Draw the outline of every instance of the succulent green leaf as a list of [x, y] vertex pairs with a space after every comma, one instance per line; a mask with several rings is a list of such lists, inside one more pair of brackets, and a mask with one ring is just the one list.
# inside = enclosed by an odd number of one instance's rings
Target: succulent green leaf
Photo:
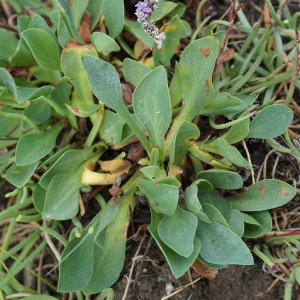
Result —
[[19, 16], [18, 19], [18, 27], [20, 38], [18, 42], [18, 46], [17, 46], [16, 50], [10, 59], [12, 64], [15, 66], [27, 66], [35, 61], [35, 60], [27, 44], [21, 34], [24, 30], [28, 29], [31, 21], [31, 18], [28, 16]]
[[35, 188], [34, 188], [32, 196], [33, 200], [33, 203], [35, 207], [41, 215], [44, 209], [46, 198], [46, 194], [47, 190], [43, 188], [40, 184], [36, 184]]
[[109, 35], [112, 39], [115, 39], [121, 32], [123, 28], [124, 22], [124, 4], [123, 0], [104, 0], [103, 7], [103, 14], [105, 19], [105, 23], [108, 29]]
[[229, 228], [229, 227], [225, 219], [222, 215], [215, 207], [210, 204], [206, 203], [203, 203], [202, 206], [204, 213], [206, 214], [210, 221], [214, 221], [219, 223], [223, 225], [224, 226]]
[[94, 263], [92, 276], [88, 284], [82, 291], [85, 295], [98, 293], [114, 284], [119, 277], [124, 265], [124, 263], [126, 244], [127, 230], [130, 218], [130, 212], [129, 205], [133, 210], [134, 200], [133, 193], [126, 200], [121, 203], [117, 213], [111, 222], [107, 226], [105, 238], [105, 245], [104, 249], [101, 248], [94, 242]]
[[9, 93], [13, 95], [15, 100], [16, 98], [17, 100], [17, 90], [15, 82], [13, 78], [7, 70], [3, 68], [0, 68], [0, 86], [1, 86], [7, 89]]
[[199, 253], [198, 257], [196, 258], [200, 261], [205, 265], [211, 269], [220, 269], [225, 268], [228, 266], [226, 265], [218, 264], [214, 264], [210, 262], [209, 262], [203, 258], [201, 254]]
[[[179, 117], [187, 121], [191, 121], [198, 115], [199, 111], [209, 103], [214, 96], [215, 92], [212, 83], [212, 74], [217, 56], [218, 53], [219, 39], [215, 37], [207, 37], [195, 41], [189, 44], [183, 52], [181, 56], [179, 64], [182, 90], [182, 97], [184, 101], [184, 106]], [[197, 83], [194, 82], [196, 78]]]
[[258, 94], [247, 95], [243, 95], [239, 94], [238, 97], [239, 99], [243, 101], [243, 104], [232, 107], [231, 108], [231, 112], [227, 112], [227, 116], [230, 120], [231, 119], [237, 114], [248, 108], [249, 108], [250, 105], [254, 103], [258, 96]]
[[172, 116], [171, 107], [171, 103], [168, 89], [168, 85], [166, 75], [164, 68], [160, 66], [149, 73], [143, 78], [135, 90], [133, 97], [133, 105], [136, 115], [144, 125], [148, 133], [152, 148], [157, 147], [159, 150], [159, 161], [164, 162], [164, 136], [170, 124]]
[[61, 174], [68, 173], [76, 169], [79, 165], [85, 161], [93, 155], [93, 149], [91, 148], [85, 148], [81, 150], [75, 150], [73, 149], [69, 150], [61, 155], [59, 159], [45, 172], [41, 178], [39, 183], [43, 188], [47, 189], [51, 181], [54, 177], [56, 175]]
[[185, 27], [178, 16], [174, 16], [168, 23], [164, 28], [164, 32], [166, 36], [166, 41], [168, 42], [164, 42], [161, 49], [159, 51], [157, 47], [155, 47], [153, 54], [154, 62], [155, 66], [159, 66], [162, 63], [168, 66], [170, 66], [170, 61], [174, 54], [177, 53], [181, 38], [186, 36], [188, 35], [186, 31]]
[[96, 27], [97, 23], [99, 23], [100, 16], [102, 12], [102, 8], [104, 0], [92, 0], [94, 1], [89, 1], [87, 8], [87, 10], [90, 14], [92, 18], [91, 30], [92, 30]]
[[210, 204], [216, 208], [220, 211], [224, 218], [227, 219], [230, 217], [231, 211], [231, 204], [227, 201], [220, 195], [218, 190], [214, 189], [212, 191], [208, 192], [200, 192], [198, 193], [198, 197], [200, 201], [201, 204], [207, 203]]
[[61, 15], [68, 28], [71, 33], [73, 37], [77, 39], [79, 43], [84, 44], [86, 44], [85, 43], [80, 36], [77, 31], [75, 26], [71, 9], [69, 4], [67, 0], [56, 0], [56, 1], [59, 5]]
[[194, 186], [192, 185], [187, 188], [186, 187], [185, 193], [184, 204], [187, 210], [194, 214], [198, 219], [199, 220], [205, 222], [210, 223], [210, 221], [208, 217], [204, 212], [197, 195], [198, 191], [198, 190], [197, 186]]
[[59, 273], [60, 273], [58, 285], [58, 291], [63, 292], [69, 292], [78, 290], [83, 288], [87, 285], [91, 278], [93, 270], [94, 260], [94, 240], [96, 233], [94, 229], [94, 222], [92, 221], [89, 226], [84, 229], [80, 238], [73, 238], [68, 244], [63, 253], [59, 267]]
[[165, 256], [172, 271], [173, 275], [177, 278], [183, 275], [193, 263], [197, 257], [199, 253], [200, 247], [200, 243], [198, 238], [194, 238], [193, 245], [193, 250], [192, 254], [188, 257], [184, 257], [180, 255], [167, 246], [161, 239], [159, 235], [157, 230], [158, 226], [162, 219], [162, 216], [158, 215], [151, 209], [151, 224], [147, 227], [152, 236], [155, 240], [157, 244]]
[[231, 214], [228, 220], [228, 225], [230, 230], [240, 237], [242, 237], [244, 233], [244, 221], [242, 213], [240, 211], [233, 209], [232, 208]]
[[22, 36], [25, 40], [29, 47], [32, 53], [40, 67], [45, 70], [61, 70], [60, 63], [60, 51], [59, 46], [57, 41], [53, 39], [51, 35], [46, 32], [39, 29], [31, 28], [22, 32]]
[[137, 180], [137, 186], [143, 194], [145, 194], [148, 199], [151, 206], [157, 213], [161, 213], [170, 216], [174, 214], [176, 210], [179, 194], [179, 189], [174, 186], [165, 184], [155, 183], [157, 182], [141, 179]]
[[65, 48], [62, 53], [62, 69], [65, 75], [70, 78], [70, 81], [75, 88], [80, 97], [80, 106], [88, 105], [92, 105], [94, 104], [92, 92], [89, 82], [84, 69], [82, 65], [80, 60], [82, 55], [90, 56], [93, 57], [97, 57], [97, 53], [94, 48], [90, 48], [86, 46], [80, 46], [73, 48]]
[[151, 20], [156, 21], [160, 20], [161, 19], [167, 15], [175, 8], [176, 8], [177, 4], [173, 2], [169, 1], [160, 1], [162, 2], [158, 2], [158, 10], [152, 13], [150, 17]]
[[158, 225], [157, 229], [159, 236], [164, 243], [180, 255], [185, 257], [189, 257], [192, 254], [194, 246], [193, 247], [193, 242], [197, 225], [197, 219], [195, 215], [182, 209], [178, 206], [175, 212], [172, 216], [165, 215], [162, 220]]
[[66, 43], [70, 41], [73, 37], [72, 37], [71, 33], [68, 28], [59, 11], [57, 10], [53, 11], [52, 11], [49, 16], [54, 25], [57, 29], [57, 35], [58, 41], [61, 47], [65, 47]]
[[[4, 137], [5, 136], [9, 133], [21, 123], [21, 121], [20, 119], [12, 118], [8, 118], [0, 115], [0, 138]], [[14, 110], [7, 107], [2, 107], [0, 110], [0, 112], [9, 113], [17, 113], [17, 110]]]
[[167, 176], [164, 169], [160, 168], [157, 166], [147, 166], [143, 168], [142, 167], [141, 172], [150, 180], [155, 180], [163, 178], [166, 178]]
[[170, 149], [170, 164], [180, 167], [183, 159], [186, 154], [190, 148], [196, 141], [200, 136], [200, 132], [197, 126], [192, 123], [188, 122], [185, 121], [182, 125], [178, 131], [176, 135], [173, 143]]
[[120, 50], [120, 48], [118, 44], [110, 37], [100, 32], [93, 32], [91, 36], [91, 42], [96, 49], [98, 53], [107, 52], [115, 52]]
[[0, 56], [6, 58], [8, 58], [13, 55], [18, 45], [18, 41], [13, 34], [6, 30], [1, 28], [0, 31], [0, 37], [1, 35], [0, 44]]
[[[51, 114], [51, 109], [50, 105], [44, 102], [37, 101], [39, 102], [32, 102], [28, 107], [24, 109], [23, 114], [33, 121], [36, 125], [39, 125], [45, 122], [50, 118]], [[27, 122], [24, 121], [22, 122], [23, 132], [32, 128]]]
[[260, 224], [255, 218], [250, 215], [246, 213], [241, 212], [244, 222], [248, 224], [260, 226]]
[[12, 165], [7, 171], [5, 176], [8, 181], [15, 186], [19, 188], [23, 187], [28, 181], [31, 177], [36, 169], [38, 164], [38, 162], [33, 162], [33, 163], [25, 165], [26, 166], [19, 166], [14, 163]]
[[102, 60], [92, 57], [86, 56], [82, 56], [82, 63], [87, 73], [89, 81], [93, 91], [97, 98], [105, 104], [119, 113], [126, 122], [130, 128], [138, 138], [148, 153], [152, 152], [150, 144], [148, 140], [140, 130], [138, 122], [131, 116], [124, 103], [122, 98], [120, 82], [118, 73], [112, 65]]
[[[95, 238], [95, 242], [97, 243], [99, 247], [103, 248], [102, 245], [102, 240], [103, 236], [101, 234], [107, 226], [113, 219], [116, 215], [118, 211], [119, 205], [119, 201], [118, 199], [118, 203], [109, 202], [106, 207], [105, 207], [101, 213], [101, 215], [98, 227], [97, 228], [97, 234]], [[105, 238], [105, 233], [104, 235], [104, 240]]]
[[182, 3], [178, 2], [177, 4], [176, 2], [177, 5], [168, 15], [169, 18], [172, 18], [177, 15], [180, 18], [184, 13], [186, 9], [186, 5], [185, 5]]
[[121, 143], [122, 133], [122, 129], [125, 123], [124, 119], [119, 115], [105, 109], [104, 114], [100, 128], [100, 133], [101, 139], [106, 142], [105, 143], [114, 145], [118, 145]]
[[180, 71], [178, 62], [176, 62], [175, 65], [175, 69], [169, 88], [172, 108], [176, 108], [180, 103], [182, 99], [181, 78], [180, 80]]
[[86, 185], [81, 183], [80, 181], [83, 170], [79, 168], [69, 173], [61, 174], [56, 175], [51, 181], [49, 185], [47, 190], [45, 206], [42, 215], [44, 220], [49, 220], [53, 219], [58, 220], [65, 220], [73, 218], [78, 212], [78, 197], [79, 189], [85, 187], [89, 187]]
[[296, 189], [284, 182], [278, 180], [272, 179], [266, 179], [268, 180], [263, 180], [251, 185], [247, 191], [244, 195], [235, 195], [225, 198], [232, 204], [232, 208], [242, 211], [260, 211], [275, 208], [283, 205], [292, 199], [296, 194]]
[[53, 91], [53, 87], [45, 85], [39, 88], [24, 87], [20, 89], [17, 90], [17, 102], [20, 104], [24, 103], [25, 101], [30, 100], [36, 99], [42, 96], [46, 96], [52, 93]]
[[236, 165], [244, 168], [251, 169], [251, 165], [243, 157], [237, 149], [229, 144], [225, 139], [221, 138], [218, 138], [214, 140], [200, 145], [202, 150], [205, 150], [214, 153], [218, 154], [224, 157], [229, 161]]
[[208, 170], [202, 171], [197, 174], [197, 179], [204, 179], [210, 182], [214, 187], [219, 188], [231, 190], [238, 189], [242, 187], [243, 185], [243, 180], [241, 176], [237, 173], [225, 170], [219, 169], [210, 169]]
[[248, 134], [249, 131], [250, 117], [249, 117], [234, 125], [230, 128], [229, 132], [222, 136], [222, 138], [226, 140], [229, 144], [233, 144], [239, 142], [245, 138]]
[[57, 137], [59, 133], [63, 127], [63, 124], [59, 122], [55, 125], [49, 130], [45, 132], [38, 134], [29, 134], [21, 137], [18, 141], [16, 149], [16, 164], [20, 166], [30, 164], [39, 160], [51, 152], [51, 151], [55, 146]]
[[138, 40], [142, 40], [149, 48], [153, 47], [154, 42], [155, 41], [146, 34], [148, 33], [145, 33], [140, 23], [136, 21], [131, 21], [125, 18], [124, 21], [124, 28], [135, 36]]
[[256, 238], [261, 236], [265, 234], [270, 231], [271, 231], [272, 227], [272, 219], [269, 212], [262, 210], [264, 211], [259, 211], [247, 212], [247, 214], [257, 220], [260, 225], [260, 226], [245, 223], [245, 226], [244, 237], [249, 238]]
[[56, 139], [59, 133], [63, 127], [63, 124], [59, 122], [59, 123], [55, 124], [52, 128], [45, 132], [41, 133], [24, 135], [19, 139], [16, 150], [16, 163], [18, 166], [22, 166], [30, 164], [39, 160], [48, 154], [55, 147]]
[[73, 19], [75, 28], [78, 29], [80, 25], [83, 15], [87, 7], [89, 1], [87, 0], [72, 0], [72, 9], [71, 7]]
[[216, 93], [212, 99], [204, 108], [200, 110], [199, 114], [202, 115], [206, 116], [213, 115], [218, 115], [218, 114], [227, 116], [227, 115], [230, 111], [232, 114], [232, 108], [233, 108], [235, 112], [235, 107], [243, 104], [243, 101], [238, 98], [233, 96], [228, 93], [224, 92], [216, 92]]
[[150, 68], [134, 60], [127, 58], [126, 58], [123, 63], [123, 73], [126, 81], [131, 83], [135, 86], [137, 86], [145, 75], [147, 75], [151, 70]]
[[200, 253], [205, 260], [214, 264], [219, 264], [223, 265], [232, 264], [245, 265], [249, 265], [253, 264], [253, 258], [250, 251], [244, 242], [234, 233], [228, 228], [217, 222], [213, 222], [209, 224], [203, 222], [199, 222], [196, 232], [196, 237], [200, 239], [201, 245]]
[[[261, 111], [258, 114], [250, 124], [249, 127], [249, 132], [247, 136], [249, 138], [258, 138], [267, 139], [274, 138], [282, 134], [290, 124], [293, 119], [293, 111], [288, 107], [284, 105], [272, 105], [265, 108]], [[276, 124], [276, 126], [273, 125]]]

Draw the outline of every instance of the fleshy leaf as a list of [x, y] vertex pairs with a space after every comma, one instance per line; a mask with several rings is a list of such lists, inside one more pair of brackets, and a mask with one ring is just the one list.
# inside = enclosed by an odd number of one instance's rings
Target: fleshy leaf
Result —
[[30, 28], [21, 33], [22, 36], [25, 40], [29, 47], [32, 53], [40, 67], [45, 70], [60, 70], [60, 54], [59, 56], [60, 51], [59, 46], [57, 41], [53, 39], [53, 37], [46, 32], [40, 29]]
[[249, 224], [246, 223], [245, 226], [244, 237], [249, 238], [256, 238], [261, 236], [265, 234], [270, 231], [271, 231], [272, 227], [272, 219], [269, 212], [267, 211], [255, 211], [251, 212], [248, 212], [247, 214], [257, 220], [260, 225], [260, 226]]
[[226, 198], [226, 200], [231, 202], [233, 208], [242, 211], [260, 211], [275, 208], [283, 205], [292, 199], [296, 194], [296, 189], [284, 182], [278, 180], [272, 179], [266, 179], [268, 180], [263, 180], [251, 185], [247, 191], [244, 195], [234, 195]]
[[58, 291], [63, 292], [69, 292], [84, 288], [90, 280], [92, 275], [94, 262], [94, 240], [96, 233], [94, 229], [94, 222], [92, 221], [89, 226], [84, 229], [80, 238], [73, 238], [68, 244], [64, 251], [62, 256], [62, 260], [59, 265], [59, 274], [60, 272], [58, 287]]
[[[119, 277], [124, 265], [127, 231], [130, 218], [130, 213], [134, 208], [134, 198], [132, 194], [123, 201], [119, 208], [117, 213], [107, 227], [105, 237], [105, 245], [104, 249], [101, 248], [94, 242], [94, 263], [92, 276], [87, 286], [83, 290], [84, 295], [98, 293], [104, 289], [113, 285]], [[129, 208], [131, 205], [131, 210]]]
[[157, 228], [159, 236], [164, 243], [180, 255], [185, 257], [189, 257], [193, 251], [193, 242], [197, 225], [197, 219], [195, 215], [189, 212], [185, 211], [178, 206], [175, 212], [172, 216], [165, 215], [162, 220], [159, 224]]
[[225, 219], [222, 215], [215, 207], [210, 204], [206, 203], [203, 203], [202, 206], [205, 214], [206, 214], [210, 221], [214, 221], [219, 223], [226, 227], [229, 227]]
[[91, 36], [91, 42], [99, 53], [104, 52], [112, 52], [119, 51], [120, 49], [119, 45], [111, 38], [105, 34], [104, 34], [100, 32], [93, 32]]
[[[185, 119], [187, 122], [193, 120], [196, 115], [198, 115], [199, 111], [209, 103], [214, 96], [215, 92], [212, 83], [212, 74], [218, 52], [219, 39], [215, 37], [207, 37], [195, 41], [189, 44], [183, 52], [181, 56], [179, 64], [182, 89], [182, 97], [185, 103], [181, 113], [180, 117]], [[196, 78], [197, 83], [194, 82]]]
[[214, 187], [219, 188], [231, 190], [238, 189], [242, 187], [243, 185], [243, 180], [241, 176], [237, 173], [228, 171], [227, 170], [217, 169], [212, 169], [208, 170], [202, 171], [197, 174], [197, 179], [204, 179], [210, 182]]
[[244, 233], [244, 221], [242, 213], [240, 211], [233, 209], [232, 208], [231, 214], [228, 220], [228, 225], [231, 231], [232, 231], [237, 235], [240, 237], [242, 237]]
[[[274, 138], [278, 136], [283, 133], [293, 120], [293, 112], [290, 108], [285, 105], [271, 105], [261, 110], [258, 114], [250, 124], [249, 127], [249, 132], [247, 136], [249, 138], [256, 138], [267, 139]], [[276, 124], [276, 126], [273, 125]]]
[[200, 253], [205, 260], [214, 264], [228, 264], [249, 265], [253, 264], [253, 258], [250, 251], [244, 242], [234, 233], [226, 227], [217, 222], [213, 222], [209, 224], [207, 223], [200, 222], [196, 231], [196, 237], [200, 238], [201, 246]]
[[146, 75], [139, 84], [136, 89], [133, 96], [133, 105], [136, 115], [144, 125], [148, 133], [152, 148], [157, 147], [159, 150], [159, 161], [164, 162], [164, 136], [170, 124], [172, 115], [171, 114], [171, 103], [168, 88], [166, 73], [162, 66], [155, 69]]
[[82, 172], [82, 168], [78, 168], [77, 170], [69, 173], [61, 174], [56, 175], [51, 181], [49, 185], [47, 190], [45, 207], [43, 211], [43, 219], [49, 220], [53, 219], [58, 220], [65, 220], [73, 218], [78, 212], [78, 197], [79, 189], [83, 187], [89, 187], [84, 184], [80, 182]]
[[85, 148], [81, 150], [76, 150], [72, 149], [67, 151], [61, 155], [53, 165], [45, 172], [41, 178], [39, 183], [43, 188], [47, 189], [51, 181], [55, 175], [61, 174], [68, 173], [74, 170], [83, 162], [93, 155], [93, 149], [91, 148]]
[[56, 143], [56, 139], [59, 133], [63, 127], [63, 124], [59, 122], [55, 125], [49, 130], [45, 132], [38, 134], [29, 134], [21, 137], [18, 141], [16, 149], [16, 164], [20, 166], [30, 164], [39, 160], [48, 154], [54, 148]]
[[14, 163], [7, 171], [5, 176], [8, 181], [15, 186], [19, 188], [23, 187], [28, 181], [31, 177], [36, 169], [38, 164], [38, 162], [33, 162], [33, 163], [25, 165], [26, 166], [19, 166]]
[[161, 221], [162, 217], [151, 210], [151, 224], [147, 227], [152, 236], [155, 240], [161, 251], [162, 251], [166, 258], [173, 274], [177, 278], [183, 275], [193, 263], [197, 257], [199, 253], [200, 247], [200, 243], [198, 238], [194, 238], [193, 245], [193, 251], [191, 255], [187, 258], [182, 256], [178, 254], [170, 248], [163, 242], [159, 236], [157, 229], [158, 225]]
[[207, 203], [210, 204], [218, 209], [221, 213], [225, 219], [229, 218], [231, 211], [231, 204], [227, 201], [220, 195], [218, 190], [214, 189], [212, 191], [208, 192], [200, 192], [198, 193], [198, 197], [200, 201], [201, 204]]
[[197, 186], [190, 185], [185, 191], [184, 206], [185, 204], [186, 209], [196, 215], [197, 218], [201, 221], [205, 222], [210, 223], [210, 221], [206, 214], [204, 212], [199, 200], [197, 196], [198, 190]]
[[126, 81], [131, 83], [135, 86], [137, 86], [144, 76], [148, 74], [151, 70], [150, 68], [145, 65], [138, 62], [134, 60], [127, 58], [126, 57], [123, 63], [123, 73]]
[[124, 22], [124, 4], [123, 0], [104, 0], [103, 7], [103, 12], [105, 20], [105, 23], [108, 29], [109, 35], [112, 39], [115, 39], [121, 32], [123, 28]]
[[251, 167], [247, 160], [245, 160], [238, 150], [234, 147], [229, 144], [225, 139], [222, 138], [218, 138], [214, 140], [203, 144], [201, 144], [200, 148], [207, 151], [221, 155], [231, 162], [237, 166], [243, 167], [244, 168], [251, 169]]
[[134, 132], [138, 138], [145, 148], [148, 153], [152, 152], [151, 151], [150, 143], [140, 130], [140, 129], [137, 123], [132, 117], [128, 111], [123, 101], [121, 91], [120, 81], [119, 76], [115, 68], [110, 64], [102, 60], [92, 57], [86, 56], [82, 56], [82, 63], [86, 71], [91, 86], [94, 93], [98, 99], [108, 106], [113, 109], [121, 115], [128, 125]]
[[190, 148], [196, 141], [199, 137], [200, 136], [200, 132], [197, 126], [192, 123], [188, 122], [184, 122], [178, 131], [175, 138], [170, 150], [170, 164], [178, 166], [181, 166], [181, 163], [184, 157]]
[[179, 189], [171, 185], [157, 183], [153, 181], [143, 180], [145, 179], [139, 179], [137, 182], [137, 186], [141, 191], [148, 198], [149, 202], [152, 207], [156, 212], [168, 215], [172, 215], [175, 213], [177, 205], [179, 194]]

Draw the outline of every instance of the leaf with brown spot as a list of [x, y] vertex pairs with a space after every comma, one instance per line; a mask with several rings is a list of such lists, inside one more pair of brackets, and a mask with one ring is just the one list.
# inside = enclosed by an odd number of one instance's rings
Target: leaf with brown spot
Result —
[[226, 200], [231, 202], [233, 208], [242, 211], [250, 212], [267, 210], [278, 207], [283, 205], [292, 199], [296, 195], [297, 191], [295, 188], [285, 182], [273, 179], [266, 179], [258, 182], [250, 186], [247, 192], [243, 195], [235, 195], [225, 198]]

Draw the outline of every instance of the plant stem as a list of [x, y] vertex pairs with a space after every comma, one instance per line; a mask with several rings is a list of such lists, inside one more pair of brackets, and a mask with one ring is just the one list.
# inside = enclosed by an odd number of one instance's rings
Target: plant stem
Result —
[[236, 124], [256, 114], [258, 112], [253, 112], [245, 116], [239, 118], [233, 121], [229, 122], [225, 124], [217, 124], [215, 123], [214, 116], [209, 116], [209, 122], [211, 126], [212, 127], [216, 129], [224, 129]]

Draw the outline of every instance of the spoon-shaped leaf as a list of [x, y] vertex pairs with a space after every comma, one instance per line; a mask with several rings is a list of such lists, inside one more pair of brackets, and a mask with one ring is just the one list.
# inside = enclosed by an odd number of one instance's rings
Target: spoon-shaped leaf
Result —
[[148, 133], [152, 148], [157, 147], [159, 150], [159, 161], [163, 162], [164, 158], [164, 136], [170, 124], [172, 115], [171, 114], [171, 105], [165, 69], [162, 66], [155, 69], [146, 75], [139, 84], [136, 89], [133, 96], [133, 105], [136, 115], [144, 125]]
[[120, 114], [138, 138], [145, 148], [148, 153], [152, 152], [151, 151], [150, 143], [140, 130], [137, 124], [131, 116], [126, 107], [122, 99], [121, 87], [119, 77], [117, 72], [114, 67], [110, 64], [100, 59], [92, 57], [86, 56], [82, 56], [82, 63], [88, 76], [89, 81], [93, 91], [97, 98], [101, 101], [106, 105], [113, 109]]

